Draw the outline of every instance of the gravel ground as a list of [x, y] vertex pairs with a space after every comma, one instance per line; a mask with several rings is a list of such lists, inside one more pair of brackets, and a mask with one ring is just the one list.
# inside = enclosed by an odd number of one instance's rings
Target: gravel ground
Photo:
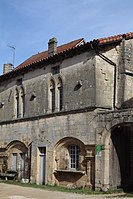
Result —
[[[0, 183], [0, 199], [91, 199], [89, 198], [95, 199], [99, 199], [103, 198], [103, 199], [107, 198], [111, 198], [115, 199], [116, 198], [115, 195], [85, 195], [72, 193], [68, 193], [55, 191], [51, 191], [39, 189], [26, 187], [16, 186], [18, 185], [12, 185], [8, 184]], [[121, 197], [124, 198], [126, 197]], [[120, 197], [118, 198], [120, 199]]]

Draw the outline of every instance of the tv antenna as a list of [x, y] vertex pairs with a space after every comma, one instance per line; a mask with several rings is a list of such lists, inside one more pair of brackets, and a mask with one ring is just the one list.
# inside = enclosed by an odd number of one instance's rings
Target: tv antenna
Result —
[[15, 55], [15, 50], [16, 50], [15, 46], [11, 46], [9, 45], [7, 46], [13, 50], [13, 54], [12, 63], [14, 69], [14, 67]]

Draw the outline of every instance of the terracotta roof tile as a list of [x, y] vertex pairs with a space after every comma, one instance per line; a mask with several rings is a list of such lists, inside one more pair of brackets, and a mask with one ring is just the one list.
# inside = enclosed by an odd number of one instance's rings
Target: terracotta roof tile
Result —
[[[15, 68], [14, 70], [18, 70], [32, 64], [39, 62], [48, 58], [48, 51], [43, 51], [45, 52], [42, 52], [32, 56], [28, 59]], [[58, 47], [57, 48], [57, 54], [61, 53], [70, 49], [75, 48], [78, 44], [79, 46], [81, 42], [84, 42], [84, 39], [82, 38], [77, 40], [76, 40], [60, 46]]]
[[129, 33], [119, 35], [107, 37], [108, 38], [102, 38], [98, 39], [99, 44], [103, 45], [106, 44], [118, 42], [120, 42], [124, 36], [126, 38], [124, 39], [129, 39], [133, 38], [133, 32], [129, 32]]
[[[65, 51], [67, 53], [68, 51], [68, 54], [70, 50], [74, 49], [74, 54], [81, 52], [85, 52], [83, 51], [91, 49], [91, 45], [92, 43], [100, 46], [114, 43], [121, 42], [121, 41], [123, 37], [127, 40], [129, 39], [133, 39], [133, 32], [128, 32], [130, 33], [123, 34], [112, 36], [105, 38], [95, 39], [92, 41], [85, 43], [84, 39], [82, 38], [71, 42], [57, 47], [57, 56], [65, 55]], [[12, 76], [16, 70], [16, 72], [20, 70], [36, 63], [38, 63], [44, 60], [48, 61], [48, 51], [45, 51], [32, 56], [28, 59], [15, 68], [11, 73]], [[80, 47], [78, 47], [81, 43], [83, 44], [85, 44]], [[7, 75], [8, 77], [8, 74], [5, 74], [0, 77], [4, 76], [3, 77]], [[17, 72], [16, 74], [18, 74]]]

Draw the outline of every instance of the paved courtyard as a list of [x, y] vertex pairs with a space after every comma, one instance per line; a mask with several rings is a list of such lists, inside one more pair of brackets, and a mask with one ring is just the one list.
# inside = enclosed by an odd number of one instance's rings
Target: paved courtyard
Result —
[[[71, 193], [59, 192], [54, 191], [50, 191], [34, 188], [24, 187], [13, 185], [8, 184], [0, 183], [0, 199], [91, 199], [89, 198], [95, 199], [99, 199], [104, 198], [102, 199], [109, 198], [115, 198], [114, 195], [112, 197], [108, 195], [109, 196], [97, 195], [88, 195], [90, 196], [84, 195]], [[118, 198], [120, 199], [120, 197]]]

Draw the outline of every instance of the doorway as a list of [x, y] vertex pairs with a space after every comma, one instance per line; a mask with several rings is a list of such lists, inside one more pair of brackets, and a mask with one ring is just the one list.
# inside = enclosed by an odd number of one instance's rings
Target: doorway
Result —
[[39, 157], [40, 161], [39, 159], [40, 164], [39, 169], [39, 184], [45, 184], [45, 180], [46, 166], [46, 147], [39, 147]]
[[110, 146], [111, 148], [110, 153], [111, 151], [110, 158], [111, 156], [110, 163], [110, 184], [115, 187], [117, 188], [121, 188], [125, 191], [133, 191], [133, 126], [131, 126], [131, 124], [127, 126], [123, 124], [124, 125], [120, 124], [122, 125], [119, 125], [112, 131], [111, 136], [111, 142]]

